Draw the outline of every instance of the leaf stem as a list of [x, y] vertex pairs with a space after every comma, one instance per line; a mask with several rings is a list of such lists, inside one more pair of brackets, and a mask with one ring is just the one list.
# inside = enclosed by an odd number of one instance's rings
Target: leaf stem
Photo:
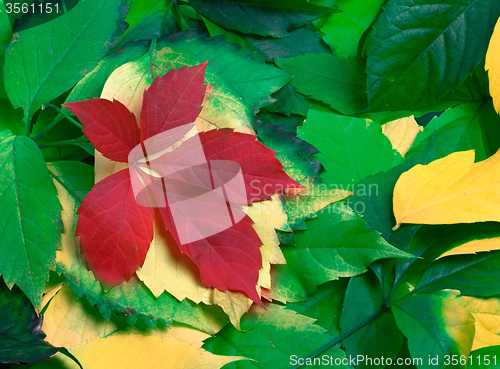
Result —
[[384, 305], [370, 316], [358, 324], [343, 333], [332, 340], [328, 342], [313, 352], [304, 359], [304, 365], [297, 364], [289, 367], [288, 369], [296, 369], [301, 367], [306, 364], [307, 359], [311, 359], [315, 357], [324, 351], [331, 347], [340, 342], [360, 329], [372, 322], [385, 312], [389, 307], [388, 305]]
[[72, 123], [76, 126], [82, 130], [83, 130], [83, 126], [82, 125], [67, 114], [58, 107], [56, 105], [50, 104], [43, 104], [42, 106], [42, 110], [48, 107], [55, 109], [58, 113], [62, 115]]
[[37, 141], [47, 132], [51, 129], [58, 123], [62, 120], [64, 119], [62, 118], [64, 117], [60, 116], [55, 119], [55, 120], [40, 131], [33, 139], [33, 141]]

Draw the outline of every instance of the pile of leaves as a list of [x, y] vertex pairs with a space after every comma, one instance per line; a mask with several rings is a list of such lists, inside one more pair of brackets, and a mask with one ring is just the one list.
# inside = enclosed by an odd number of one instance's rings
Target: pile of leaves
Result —
[[[0, 1], [0, 62], [3, 77], [0, 93], [0, 363], [41, 368], [196, 368], [288, 368], [330, 366], [345, 368], [380, 368], [395, 365], [411, 368], [500, 368], [500, 62], [500, 3], [496, 0], [286, 0], [265, 1], [251, 0], [61, 0], [53, 3], [33, 1]], [[182, 242], [174, 224], [171, 205], [146, 207], [134, 196], [129, 155], [152, 137], [182, 127], [193, 127], [208, 162], [218, 160], [238, 163], [247, 197], [237, 205], [246, 215], [222, 232], [190, 243]], [[208, 206], [198, 212], [201, 222], [216, 222]], [[191, 135], [175, 144], [189, 146]]]

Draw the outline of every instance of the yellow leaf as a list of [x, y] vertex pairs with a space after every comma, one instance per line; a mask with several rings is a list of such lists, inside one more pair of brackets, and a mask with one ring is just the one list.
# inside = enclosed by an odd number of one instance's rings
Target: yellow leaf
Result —
[[494, 298], [483, 299], [474, 297], [462, 296], [455, 300], [472, 314], [475, 319], [475, 333], [472, 350], [476, 350], [485, 347], [500, 345], [500, 299]]
[[[167, 340], [156, 336], [145, 336], [134, 334], [121, 334], [99, 339], [73, 348], [71, 352], [80, 362], [85, 369], [151, 369], [164, 368], [187, 369], [218, 369], [228, 363], [239, 360], [248, 360], [247, 358], [234, 356], [223, 356], [215, 355], [192, 344]], [[46, 368], [56, 369], [60, 368], [77, 369], [78, 365], [58, 355], [50, 361], [39, 363], [33, 367], [37, 369]]]
[[444, 224], [467, 223], [490, 221], [500, 221], [500, 151], [482, 162], [474, 163], [474, 150], [462, 152], [457, 152], [435, 161], [427, 165], [417, 165], [401, 175], [396, 184], [394, 191], [393, 203], [394, 213], [397, 223], [393, 230], [398, 229], [401, 223], [425, 224]]
[[54, 285], [50, 285], [47, 283], [45, 287], [44, 294], [42, 298], [41, 306], [41, 310], [45, 309], [44, 308], [63, 286], [65, 282], [61, 282]]
[[223, 292], [216, 289], [212, 289], [212, 295], [213, 303], [222, 307], [222, 308], [229, 318], [234, 327], [240, 330], [240, 320], [243, 315], [249, 310], [252, 305], [252, 300], [248, 298], [245, 294], [238, 292], [225, 291]]
[[63, 347], [70, 348], [80, 344], [104, 337], [114, 332], [118, 329], [118, 323], [115, 322], [116, 317], [112, 316], [110, 320], [106, 321], [95, 308], [90, 305], [86, 300], [77, 301], [70, 289], [66, 284], [57, 294], [48, 307], [44, 315], [43, 326], [43, 331], [47, 335], [46, 340], [56, 347]]
[[158, 212], [156, 212], [154, 226], [155, 235], [148, 252], [143, 266], [137, 270], [136, 274], [145, 284], [157, 298], [166, 290], [180, 301], [186, 298], [197, 303], [203, 302], [209, 305], [210, 301], [210, 289], [202, 284], [199, 275], [196, 265], [184, 254], [181, 253], [177, 245], [170, 232], [165, 229]]
[[489, 44], [486, 56], [485, 65], [485, 70], [488, 70], [490, 95], [492, 96], [494, 106], [497, 113], [500, 113], [500, 18], [497, 22]]
[[182, 369], [192, 369], [196, 368], [217, 369], [230, 362], [245, 359], [240, 357], [218, 356], [193, 345], [165, 340], [160, 337], [151, 336], [145, 337], [141, 335], [118, 335], [100, 339], [74, 349], [72, 353], [78, 358], [84, 368], [89, 369], [129, 369], [154, 369], [167, 366], [171, 368]]
[[413, 114], [412, 116], [395, 120], [382, 125], [382, 131], [390, 140], [392, 144], [393, 149], [397, 150], [403, 157], [407, 152], [413, 143], [417, 134], [422, 131], [423, 131], [423, 127], [418, 125], [414, 118]]
[[468, 254], [474, 254], [479, 252], [483, 252], [496, 250], [500, 250], [500, 237], [495, 237], [497, 238], [483, 239], [470, 241], [454, 248], [441, 255], [438, 259], [444, 257], [453, 255]]

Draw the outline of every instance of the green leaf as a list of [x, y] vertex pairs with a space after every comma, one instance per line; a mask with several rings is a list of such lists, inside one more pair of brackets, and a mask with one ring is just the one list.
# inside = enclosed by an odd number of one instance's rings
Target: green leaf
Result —
[[474, 255], [461, 255], [445, 257], [434, 262], [427, 269], [415, 289], [415, 291], [432, 291], [442, 289], [455, 289], [460, 291], [462, 295], [475, 296], [492, 296], [500, 294], [500, 271], [497, 266], [500, 260], [500, 252], [482, 252]]
[[209, 60], [209, 66], [214, 69], [220, 78], [234, 88], [250, 107], [260, 107], [269, 103], [270, 99], [269, 95], [276, 91], [290, 81], [291, 75], [273, 66], [265, 64], [265, 59], [256, 58], [249, 52], [240, 50], [234, 45], [224, 42], [224, 37], [217, 37], [209, 38], [193, 31], [187, 31], [162, 38], [158, 45], [159, 48], [166, 46], [182, 51], [186, 51], [193, 54], [201, 61]]
[[414, 157], [424, 150], [432, 136], [436, 132], [436, 147], [435, 151], [436, 159], [441, 158], [453, 152], [475, 149], [476, 161], [482, 161], [496, 152], [499, 147], [491, 147], [488, 138], [490, 132], [492, 131], [496, 134], [500, 134], [500, 117], [496, 114], [490, 101], [484, 102], [472, 102], [459, 105], [454, 108], [447, 110], [438, 117], [432, 119], [422, 132], [418, 134], [412, 146], [406, 156], [408, 158]]
[[23, 293], [15, 287], [10, 291], [0, 279], [0, 363], [9, 363], [13, 364], [30, 363], [42, 360], [47, 360], [53, 355], [60, 350], [43, 340], [46, 335], [41, 331], [42, 317], [38, 317], [30, 302]]
[[319, 213], [317, 218], [307, 221], [307, 230], [294, 233], [296, 243], [296, 247], [283, 247], [282, 249], [288, 265], [307, 282], [316, 285], [343, 277], [354, 276], [365, 272], [370, 264], [377, 260], [387, 258], [411, 258], [412, 256], [395, 248], [387, 243], [378, 233], [368, 230], [366, 224], [359, 215], [355, 214], [344, 203], [335, 203], [325, 208]]
[[243, 33], [282, 38], [288, 36], [288, 31], [299, 26], [306, 24], [309, 21], [330, 14], [336, 10], [311, 4], [304, 0], [276, 0], [269, 2], [258, 0], [243, 0], [237, 1], [211, 0], [191, 0], [190, 3], [199, 13], [213, 22], [226, 28], [236, 30]]
[[272, 95], [272, 98], [276, 100], [273, 104], [268, 105], [262, 109], [263, 111], [273, 113], [279, 113], [288, 116], [295, 114], [303, 116], [307, 115], [309, 108], [307, 100], [303, 95], [299, 94], [296, 90], [292, 85], [288, 83], [283, 87]]
[[[382, 132], [380, 125], [369, 120], [365, 119], [344, 116], [312, 110], [308, 113], [307, 119], [298, 132], [298, 137], [303, 139], [317, 148], [321, 152], [313, 157], [318, 159], [325, 168], [326, 172], [321, 176], [329, 182], [336, 185], [338, 189], [347, 190], [353, 190], [353, 186], [357, 184], [360, 180], [376, 173], [387, 170], [402, 162], [402, 157], [397, 151], [393, 150], [390, 141]], [[372, 191], [368, 187], [364, 190]]]
[[[313, 324], [314, 320], [277, 305], [267, 304], [264, 309], [254, 305], [248, 314], [244, 315], [241, 320], [241, 332], [229, 324], [215, 336], [206, 340], [203, 348], [215, 354], [244, 356], [252, 359], [257, 362], [245, 361], [235, 362], [224, 366], [228, 369], [233, 368], [287, 368], [300, 358], [304, 358], [307, 354], [329, 341], [332, 337], [322, 328]], [[332, 349], [326, 353], [339, 358], [345, 357], [344, 351], [337, 349]]]
[[303, 302], [291, 303], [287, 304], [287, 309], [290, 309], [300, 314], [316, 319], [316, 324], [326, 329], [330, 335], [334, 337], [340, 335], [340, 320], [343, 302], [346, 291], [347, 283], [346, 279], [328, 282], [318, 287], [317, 292], [308, 296], [307, 300]]
[[161, 34], [161, 28], [163, 19], [168, 9], [170, 1], [162, 0], [155, 0], [151, 1], [147, 0], [133, 0], [130, 4], [125, 20], [129, 25], [129, 26], [122, 36], [120, 44], [118, 47], [125, 45], [128, 41], [149, 40], [155, 36], [159, 37]]
[[483, 239], [500, 237], [500, 224], [496, 222], [484, 222], [480, 223], [431, 226], [429, 225], [419, 226], [417, 231], [408, 247], [404, 250], [420, 258], [418, 259], [413, 259], [407, 263], [400, 263], [405, 265], [405, 269], [401, 269], [400, 273], [405, 270], [408, 277], [416, 273], [420, 273], [430, 266], [437, 258], [456, 247], [471, 241]]
[[55, 257], [56, 249], [60, 239], [61, 206], [56, 196], [56, 190], [51, 179], [40, 150], [32, 140], [26, 137], [13, 135], [8, 131], [1, 131], [0, 136], [0, 166], [1, 170], [0, 193], [0, 273], [9, 287], [15, 284], [24, 292], [36, 308], [39, 309], [45, 284], [49, 277], [49, 270], [55, 268]]
[[[112, 73], [104, 87], [103, 94], [109, 98], [112, 90], [113, 98], [128, 106], [131, 111], [138, 115], [141, 108], [143, 90], [152, 83], [151, 74], [162, 75], [172, 68], [178, 68], [184, 65], [194, 66], [203, 62], [188, 51], [180, 51], [167, 47], [163, 47], [158, 51], [149, 53], [137, 60], [124, 64]], [[254, 119], [253, 113], [244, 102], [240, 95], [230, 84], [225, 82], [209, 63], [205, 75], [205, 81], [212, 86], [207, 93], [207, 100], [199, 117], [218, 128], [232, 128], [242, 132], [253, 132], [252, 124]], [[158, 46], [163, 43], [159, 41]]]
[[23, 107], [25, 114], [24, 120], [29, 134], [31, 117], [44, 103], [48, 103], [69, 89], [82, 78], [82, 75], [94, 68], [99, 60], [108, 53], [110, 49], [118, 43], [118, 38], [124, 29], [125, 23], [123, 22], [125, 7], [122, 0], [87, 0], [80, 2], [69, 12], [49, 22], [21, 31], [15, 35], [14, 40], [7, 49], [4, 75], [7, 93], [14, 107]]
[[18, 110], [14, 110], [9, 100], [5, 99], [0, 99], [0, 131], [7, 129], [13, 133], [17, 135], [25, 135], [25, 126], [23, 122], [23, 115], [22, 111]]
[[[373, 358], [379, 358], [384, 357], [387, 361], [389, 358], [394, 361], [404, 341], [403, 335], [396, 325], [393, 315], [391, 311], [386, 311], [374, 321], [362, 328], [343, 340], [342, 342], [345, 347], [347, 356], [350, 357], [361, 355]], [[340, 323], [343, 331], [346, 331], [367, 318], [372, 315], [382, 307], [382, 292], [380, 286], [380, 282], [371, 274], [366, 273], [350, 279], [343, 305], [343, 307]], [[358, 368], [381, 368], [381, 365], [368, 365], [366, 360], [358, 364]]]
[[94, 168], [87, 164], [75, 161], [60, 161], [52, 163], [47, 163], [48, 169], [52, 178], [60, 184], [68, 194], [72, 196], [78, 203], [82, 202], [85, 196], [94, 183]]
[[[444, 355], [464, 355], [468, 357], [471, 349], [474, 335], [474, 319], [470, 313], [456, 302], [437, 295], [413, 295], [403, 300], [399, 303], [392, 304], [392, 310], [398, 327], [408, 339], [408, 347], [413, 358], [422, 358], [421, 363], [416, 365], [420, 368], [446, 368]], [[436, 365], [430, 365], [429, 358], [436, 359]], [[463, 364], [454, 367], [464, 368]]]
[[[126, 63], [139, 59], [147, 53], [148, 49], [148, 42], [135, 42], [133, 43], [127, 43], [125, 47], [117, 52], [107, 56], [101, 60], [95, 68], [82, 79], [78, 83], [72, 90], [66, 101], [67, 102], [82, 101], [96, 97], [100, 97], [104, 84], [113, 71]], [[70, 112], [66, 108], [65, 111]]]
[[271, 149], [277, 151], [275, 156], [279, 159], [288, 175], [300, 183], [305, 184], [313, 180], [318, 175], [320, 168], [320, 163], [311, 157], [318, 152], [313, 146], [299, 138], [295, 133], [285, 131], [285, 127], [278, 127], [274, 124], [275, 116], [270, 114], [260, 115], [261, 121], [257, 121], [257, 133], [261, 142]]
[[122, 314], [130, 325], [134, 326], [139, 318], [154, 329], [158, 320], [168, 326], [174, 320], [190, 325], [207, 332], [213, 333], [212, 329], [204, 317], [200, 306], [186, 299], [180, 302], [165, 291], [157, 300], [145, 285], [136, 278], [107, 290], [101, 285], [92, 272], [88, 270], [84, 258], [81, 254], [75, 239], [75, 230], [77, 222], [77, 217], [76, 213], [85, 194], [89, 192], [93, 184], [93, 168], [85, 164], [76, 162], [58, 162], [49, 164], [49, 168], [63, 206], [63, 212], [64, 232], [61, 236], [62, 241], [61, 250], [57, 252], [57, 273], [63, 273], [67, 282], [76, 296], [80, 299], [84, 294], [91, 305], [96, 305], [102, 315], [108, 320], [113, 313]]
[[467, 358], [468, 365], [467, 368], [470, 369], [500, 369], [500, 346], [492, 346], [490, 347], [486, 347], [478, 350], [474, 350], [471, 354], [472, 358], [471, 357]]
[[13, 34], [10, 21], [9, 16], [6, 11], [5, 4], [4, 2], [0, 2], [0, 82], [0, 98], [3, 99], [7, 98], [7, 94], [5, 88], [3, 80], [3, 73], [5, 58], [5, 49], [6, 45], [10, 43]]
[[330, 49], [322, 41], [317, 32], [316, 32], [303, 28], [292, 30], [287, 37], [277, 39], [271, 38], [262, 38], [249, 36], [245, 37], [249, 43], [268, 58], [288, 58], [311, 53], [319, 54], [320, 53], [330, 53]]
[[279, 264], [277, 265], [273, 265], [271, 271], [271, 280], [272, 284], [271, 289], [269, 292], [269, 297], [274, 300], [284, 303], [291, 302], [299, 302], [307, 300], [307, 295], [316, 291], [316, 286], [308, 281], [307, 281], [287, 264]]
[[331, 46], [334, 51], [335, 55], [346, 57], [358, 55], [358, 45], [363, 34], [375, 19], [380, 9], [385, 0], [337, 0], [337, 7], [344, 12], [330, 15], [322, 25], [321, 30], [323, 34], [323, 38], [327, 44]]
[[397, 110], [422, 106], [440, 98], [447, 92], [457, 87], [476, 67], [484, 57], [495, 24], [500, 14], [500, 3], [495, 0], [465, 0], [437, 2], [431, 0], [389, 0], [383, 7], [384, 11], [375, 23], [367, 41], [367, 82], [368, 98], [372, 106], [384, 109]]
[[351, 114], [359, 112], [365, 109], [367, 104], [366, 100], [364, 68], [361, 59], [356, 57], [346, 58], [324, 53], [325, 54], [307, 54], [287, 59], [280, 58], [275, 61], [278, 66], [287, 72], [295, 76], [291, 83], [299, 92], [329, 105], [333, 108], [344, 114]]

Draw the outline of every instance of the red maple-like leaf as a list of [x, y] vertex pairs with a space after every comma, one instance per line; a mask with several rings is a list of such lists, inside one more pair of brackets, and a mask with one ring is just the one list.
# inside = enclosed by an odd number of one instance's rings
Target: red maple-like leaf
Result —
[[139, 206], [135, 200], [128, 170], [124, 169], [112, 175], [97, 183], [85, 198], [78, 211], [79, 217], [76, 231], [76, 235], [81, 237], [81, 247], [90, 268], [101, 282], [108, 285], [115, 285], [127, 280], [134, 274], [138, 267], [142, 266], [154, 235], [153, 228], [154, 208]]
[[[145, 156], [144, 141], [163, 132], [194, 122], [201, 110], [206, 88], [204, 81], [205, 63], [192, 67], [181, 67], [155, 79], [144, 95], [139, 129], [133, 116], [124, 105], [116, 101], [97, 99], [64, 104], [81, 120], [86, 136], [103, 155], [115, 161], [127, 162], [129, 152], [141, 143]], [[84, 200], [78, 212], [80, 217], [76, 232], [81, 238], [82, 250], [90, 268], [103, 283], [114, 285], [129, 279], [144, 260], [153, 236], [153, 208], [138, 205], [133, 193], [129, 171], [123, 170], [97, 183]], [[254, 301], [261, 304], [256, 286], [262, 262], [259, 248], [261, 242], [248, 215], [241, 219], [225, 230], [196, 241], [182, 244], [176, 230], [167, 196], [164, 206], [160, 210], [166, 227], [170, 229], [181, 250], [198, 266], [203, 283], [221, 290], [241, 290]], [[282, 170], [282, 165], [274, 156], [275, 152], [265, 147], [252, 135], [237, 133], [228, 128], [201, 133], [199, 137], [208, 163], [215, 160], [233, 161], [239, 164], [243, 177], [249, 203], [269, 199], [272, 194], [284, 188], [301, 187]], [[208, 212], [200, 215], [209, 219], [212, 215]]]

